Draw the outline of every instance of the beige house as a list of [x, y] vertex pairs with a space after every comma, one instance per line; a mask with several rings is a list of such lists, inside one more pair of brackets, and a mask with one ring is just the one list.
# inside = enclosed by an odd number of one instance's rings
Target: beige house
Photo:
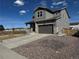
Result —
[[34, 12], [32, 21], [28, 22], [26, 22], [26, 24], [30, 24], [32, 26], [30, 26], [32, 30], [33, 31], [37, 33], [41, 33], [52, 34], [56, 34], [63, 33], [63, 29], [66, 28], [70, 27], [69, 26], [69, 21], [68, 23], [69, 15], [66, 8], [57, 9], [55, 10], [51, 10], [47, 8], [42, 7], [38, 7], [34, 10], [33, 14]]

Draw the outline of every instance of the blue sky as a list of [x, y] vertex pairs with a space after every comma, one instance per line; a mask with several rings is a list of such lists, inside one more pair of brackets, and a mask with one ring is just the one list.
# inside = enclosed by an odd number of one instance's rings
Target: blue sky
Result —
[[66, 6], [69, 14], [71, 18], [68, 20], [71, 22], [79, 22], [79, 0], [0, 0], [0, 24], [4, 25], [6, 29], [7, 28], [11, 28], [15, 27], [13, 28], [20, 27], [26, 27], [26, 25], [24, 23], [32, 19], [32, 16], [34, 8], [41, 5], [44, 6], [46, 6], [51, 9], [60, 8], [64, 7], [65, 6]]

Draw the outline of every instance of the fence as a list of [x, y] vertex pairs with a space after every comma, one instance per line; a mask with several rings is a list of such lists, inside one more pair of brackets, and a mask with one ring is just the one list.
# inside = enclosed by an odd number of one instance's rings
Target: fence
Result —
[[6, 35], [17, 34], [26, 34], [26, 31], [1, 31], [0, 33], [0, 37], [2, 35]]
[[65, 34], [69, 36], [74, 35], [77, 31], [78, 30], [70, 29], [65, 29], [63, 30]]

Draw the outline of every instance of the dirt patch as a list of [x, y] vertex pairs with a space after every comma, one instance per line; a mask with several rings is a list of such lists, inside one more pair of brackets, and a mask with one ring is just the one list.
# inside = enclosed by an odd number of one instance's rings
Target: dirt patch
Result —
[[26, 34], [12, 34], [10, 35], [6, 35], [0, 36], [0, 41], [8, 39], [10, 39], [23, 36]]

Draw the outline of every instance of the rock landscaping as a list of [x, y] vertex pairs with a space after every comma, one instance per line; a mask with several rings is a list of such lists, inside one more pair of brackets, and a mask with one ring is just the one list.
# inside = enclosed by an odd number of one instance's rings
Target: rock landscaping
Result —
[[59, 36], [61, 37], [57, 36], [54, 36], [50, 35], [50, 36], [42, 38], [39, 40], [34, 41], [28, 44], [23, 45], [16, 48], [11, 49], [13, 50], [21, 55], [22, 55], [28, 58], [29, 59], [79, 59], [79, 38], [74, 37], [70, 36]]

